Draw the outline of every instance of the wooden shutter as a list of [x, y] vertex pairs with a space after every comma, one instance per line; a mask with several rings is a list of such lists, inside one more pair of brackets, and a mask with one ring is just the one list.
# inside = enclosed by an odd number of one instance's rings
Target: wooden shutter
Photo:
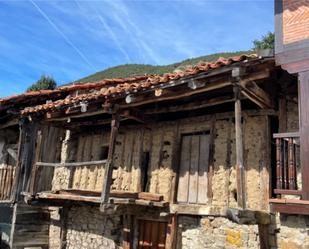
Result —
[[178, 185], [177, 202], [182, 203], [207, 204], [207, 176], [209, 160], [209, 134], [204, 133], [198, 134], [182, 135], [181, 154]]
[[165, 249], [166, 237], [167, 228], [167, 224], [166, 222], [162, 222], [145, 220], [139, 220], [139, 226], [138, 245], [138, 249]]

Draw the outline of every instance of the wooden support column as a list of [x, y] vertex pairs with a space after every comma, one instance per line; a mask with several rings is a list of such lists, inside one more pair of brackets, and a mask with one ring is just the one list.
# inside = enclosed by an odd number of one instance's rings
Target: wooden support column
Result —
[[300, 73], [299, 74], [299, 103], [300, 125], [300, 155], [302, 171], [302, 180], [303, 200], [309, 200], [309, 156], [308, 158], [309, 152], [309, 96], [309, 71], [305, 71]]
[[11, 202], [15, 202], [17, 200], [18, 190], [18, 186], [20, 177], [21, 169], [20, 171], [22, 160], [23, 160], [22, 155], [23, 155], [22, 151], [24, 146], [26, 133], [25, 131], [25, 127], [24, 122], [21, 122], [19, 125], [19, 131], [18, 150], [18, 154], [17, 161], [15, 167], [16, 167], [15, 172], [14, 180], [12, 189], [11, 194]]
[[134, 230], [133, 223], [133, 215], [125, 214], [127, 215], [123, 215], [123, 249], [132, 249], [133, 247], [133, 234]]
[[235, 102], [235, 121], [236, 143], [236, 163], [237, 185], [237, 201], [239, 206], [244, 209], [246, 208], [245, 186], [245, 172], [244, 168], [243, 149], [243, 142], [242, 125], [241, 104], [240, 95], [240, 91], [239, 87], [235, 86], [233, 90], [234, 90]]
[[108, 156], [106, 165], [105, 169], [103, 186], [101, 198], [102, 203], [108, 203], [110, 192], [110, 188], [112, 181], [112, 176], [114, 164], [114, 159], [113, 161], [115, 148], [116, 138], [118, 133], [119, 123], [119, 115], [116, 113], [115, 115], [114, 113], [112, 117], [111, 128]]
[[31, 195], [34, 195], [37, 190], [37, 178], [39, 175], [39, 168], [36, 164], [36, 162], [40, 161], [41, 152], [42, 138], [42, 129], [38, 130], [37, 135], [36, 141], [35, 154], [34, 161], [33, 161], [31, 174], [30, 181], [29, 191]]

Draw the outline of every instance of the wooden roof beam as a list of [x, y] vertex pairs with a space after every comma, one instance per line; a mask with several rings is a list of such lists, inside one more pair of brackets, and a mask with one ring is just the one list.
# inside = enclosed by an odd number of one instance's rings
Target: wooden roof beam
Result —
[[132, 109], [121, 110], [119, 113], [119, 115], [122, 117], [126, 117], [124, 118], [130, 119], [143, 123], [149, 123], [152, 121], [149, 118], [144, 115], [144, 113], [137, 109], [134, 108]]
[[252, 81], [246, 82], [240, 81], [239, 85], [240, 85], [242, 93], [242, 94], [263, 109], [273, 109], [274, 107], [273, 102], [269, 94], [256, 84], [256, 82]]
[[270, 109], [274, 108], [273, 100], [272, 99], [268, 93], [260, 87], [259, 87], [255, 81], [258, 80], [268, 78], [270, 77], [270, 72], [269, 68], [264, 70], [256, 73], [251, 74], [247, 77], [242, 77], [242, 75], [237, 76], [235, 77], [236, 81], [235, 84], [240, 87], [242, 94], [263, 109]]

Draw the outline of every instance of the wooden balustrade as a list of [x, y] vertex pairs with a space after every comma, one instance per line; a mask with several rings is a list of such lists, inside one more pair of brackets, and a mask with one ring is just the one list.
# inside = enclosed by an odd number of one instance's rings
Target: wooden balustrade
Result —
[[[103, 179], [103, 172], [99, 172], [105, 169], [106, 160], [100, 160], [96, 161], [76, 162], [57, 163], [37, 162], [35, 164], [36, 171], [33, 189], [33, 194], [40, 192], [48, 191], [53, 190], [53, 184], [54, 174], [57, 174], [56, 178], [61, 178], [61, 174], [63, 173], [63, 179], [67, 178], [66, 182], [68, 186], [62, 188], [64, 189], [68, 188], [69, 189], [84, 190], [101, 191], [102, 187]], [[57, 172], [53, 169], [53, 175], [50, 176], [46, 182], [46, 180], [42, 181], [40, 180], [45, 175], [45, 171], [46, 170], [51, 168], [55, 169], [60, 168], [68, 168], [64, 171]], [[48, 170], [46, 172], [50, 173], [52, 171]]]
[[0, 201], [6, 201], [10, 200], [11, 196], [11, 193], [13, 185], [15, 173], [15, 167], [10, 165], [2, 164], [4, 165], [0, 165]]
[[280, 190], [290, 190], [285, 192], [287, 194], [295, 190], [298, 190], [297, 181], [297, 172], [300, 167], [299, 148], [300, 147], [299, 142], [299, 132], [293, 133], [282, 133], [274, 134], [273, 136], [276, 141], [276, 193], [280, 192]]

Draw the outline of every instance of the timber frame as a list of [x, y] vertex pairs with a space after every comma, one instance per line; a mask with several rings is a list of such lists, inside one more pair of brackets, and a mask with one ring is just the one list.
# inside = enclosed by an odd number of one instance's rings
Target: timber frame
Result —
[[[49, 125], [71, 129], [79, 129], [88, 125], [105, 126], [111, 123], [111, 130], [108, 148], [108, 156], [106, 161], [91, 162], [55, 163], [40, 162], [38, 158], [41, 145], [41, 131], [38, 132], [37, 137], [35, 157], [28, 191], [23, 192], [28, 203], [51, 202], [61, 206], [61, 200], [74, 202], [83, 201], [95, 203], [102, 203], [102, 212], [111, 205], [118, 204], [151, 205], [165, 207], [166, 203], [153, 201], [154, 195], [147, 201], [130, 199], [119, 200], [114, 197], [115, 193], [110, 193], [111, 180], [113, 169], [113, 157], [119, 124], [129, 122], [136, 122], [148, 126], [152, 123], [158, 121], [162, 114], [197, 111], [235, 102], [235, 108], [237, 156], [237, 164], [239, 165], [238, 190], [240, 194], [239, 203], [240, 208], [246, 208], [244, 190], [244, 171], [242, 155], [241, 114], [240, 101], [247, 99], [260, 108], [268, 110], [274, 108], [275, 102], [271, 94], [267, 93], [272, 86], [266, 83], [261, 87], [258, 82], [274, 78], [276, 68], [271, 57], [261, 59], [253, 59], [240, 65], [227, 66], [209, 73], [204, 73], [163, 84], [141, 92], [128, 94], [114, 95], [112, 102], [103, 102], [98, 99], [87, 103], [86, 111], [79, 107], [65, 106], [56, 111], [46, 112], [44, 116], [32, 115], [32, 122], [39, 122], [43, 125]], [[39, 193], [35, 191], [37, 183], [36, 178], [39, 171], [47, 167], [55, 168], [60, 167], [89, 166], [95, 164], [105, 163], [106, 170], [104, 174], [103, 187], [100, 198], [94, 193], [79, 192], [80, 196], [72, 192], [45, 192]], [[187, 100], [183, 103], [178, 102], [183, 99]], [[121, 197], [123, 198], [128, 194], [124, 193]], [[211, 178], [207, 183], [211, 185]], [[177, 167], [177, 159], [174, 166]], [[206, 93], [207, 99], [203, 98]], [[208, 193], [209, 198], [213, 195]]]

